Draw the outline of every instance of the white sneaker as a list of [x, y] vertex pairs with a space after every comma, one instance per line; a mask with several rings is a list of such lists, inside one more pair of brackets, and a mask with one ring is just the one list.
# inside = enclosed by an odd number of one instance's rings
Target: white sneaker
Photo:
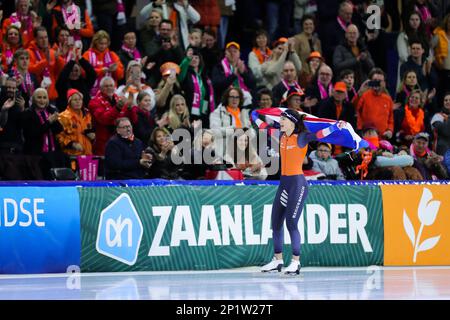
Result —
[[294, 259], [292, 259], [291, 262], [288, 267], [287, 267], [283, 270], [285, 274], [297, 274], [297, 276], [300, 272], [300, 268], [301, 268], [300, 262]]
[[281, 270], [283, 266], [283, 260], [281, 259], [279, 260], [275, 257], [273, 257], [272, 261], [261, 267], [261, 272], [271, 272], [276, 271], [281, 272]]

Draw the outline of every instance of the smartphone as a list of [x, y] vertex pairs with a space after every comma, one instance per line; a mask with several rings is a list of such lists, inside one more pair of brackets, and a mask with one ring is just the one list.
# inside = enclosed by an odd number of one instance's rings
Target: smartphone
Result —
[[73, 45], [74, 47], [75, 40], [74, 42], [74, 38], [73, 36], [69, 36], [68, 39], [68, 45], [72, 47]]

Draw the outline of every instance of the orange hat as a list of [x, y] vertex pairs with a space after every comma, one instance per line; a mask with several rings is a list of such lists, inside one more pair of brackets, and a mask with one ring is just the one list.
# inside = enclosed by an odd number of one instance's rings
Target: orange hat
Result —
[[285, 103], [291, 98], [291, 97], [296, 95], [301, 97], [302, 95], [303, 97], [304, 93], [302, 89], [300, 88], [291, 88], [283, 94], [282, 101], [280, 102]]
[[334, 86], [334, 90], [336, 91], [347, 92], [347, 87], [345, 83], [343, 82], [336, 82]]
[[324, 59], [321, 54], [321, 53], [317, 51], [313, 51], [306, 60], [308, 63], [311, 59], [316, 58], [318, 58], [323, 61], [324, 61]]
[[227, 43], [226, 48], [227, 49], [230, 47], [234, 46], [235, 47], [239, 50], [240, 50], [240, 45], [236, 42], [232, 41], [232, 42]]
[[273, 43], [273, 47], [275, 48], [276, 47], [280, 44], [284, 44], [284, 43], [288, 42], [288, 39], [284, 37], [281, 37]]
[[175, 70], [175, 71], [177, 75], [180, 73], [180, 69], [179, 65], [173, 62], [167, 62], [160, 66], [160, 71], [162, 75], [163, 76], [170, 75], [172, 69]]

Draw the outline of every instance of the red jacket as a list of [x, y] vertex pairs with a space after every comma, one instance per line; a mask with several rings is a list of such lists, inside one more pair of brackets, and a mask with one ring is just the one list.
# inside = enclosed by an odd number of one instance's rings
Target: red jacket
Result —
[[[89, 110], [93, 117], [94, 122], [94, 126], [96, 130], [96, 138], [94, 143], [93, 150], [94, 154], [103, 156], [105, 153], [105, 147], [107, 142], [115, 133], [115, 120], [120, 117], [120, 110], [116, 107], [112, 105], [110, 99], [104, 95], [99, 91], [94, 98], [90, 101], [88, 106]], [[114, 94], [113, 99], [115, 99], [116, 103], [118, 102], [118, 96]]]

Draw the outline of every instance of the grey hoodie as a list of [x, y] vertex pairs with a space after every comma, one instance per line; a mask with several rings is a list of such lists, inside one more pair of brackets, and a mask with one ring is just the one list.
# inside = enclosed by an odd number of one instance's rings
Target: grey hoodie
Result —
[[313, 161], [313, 170], [315, 170], [323, 173], [326, 175], [336, 175], [336, 179], [339, 180], [345, 180], [345, 178], [339, 166], [338, 161], [330, 157], [329, 159], [325, 160], [322, 159], [317, 157], [316, 151], [315, 150], [311, 152], [310, 157]]

